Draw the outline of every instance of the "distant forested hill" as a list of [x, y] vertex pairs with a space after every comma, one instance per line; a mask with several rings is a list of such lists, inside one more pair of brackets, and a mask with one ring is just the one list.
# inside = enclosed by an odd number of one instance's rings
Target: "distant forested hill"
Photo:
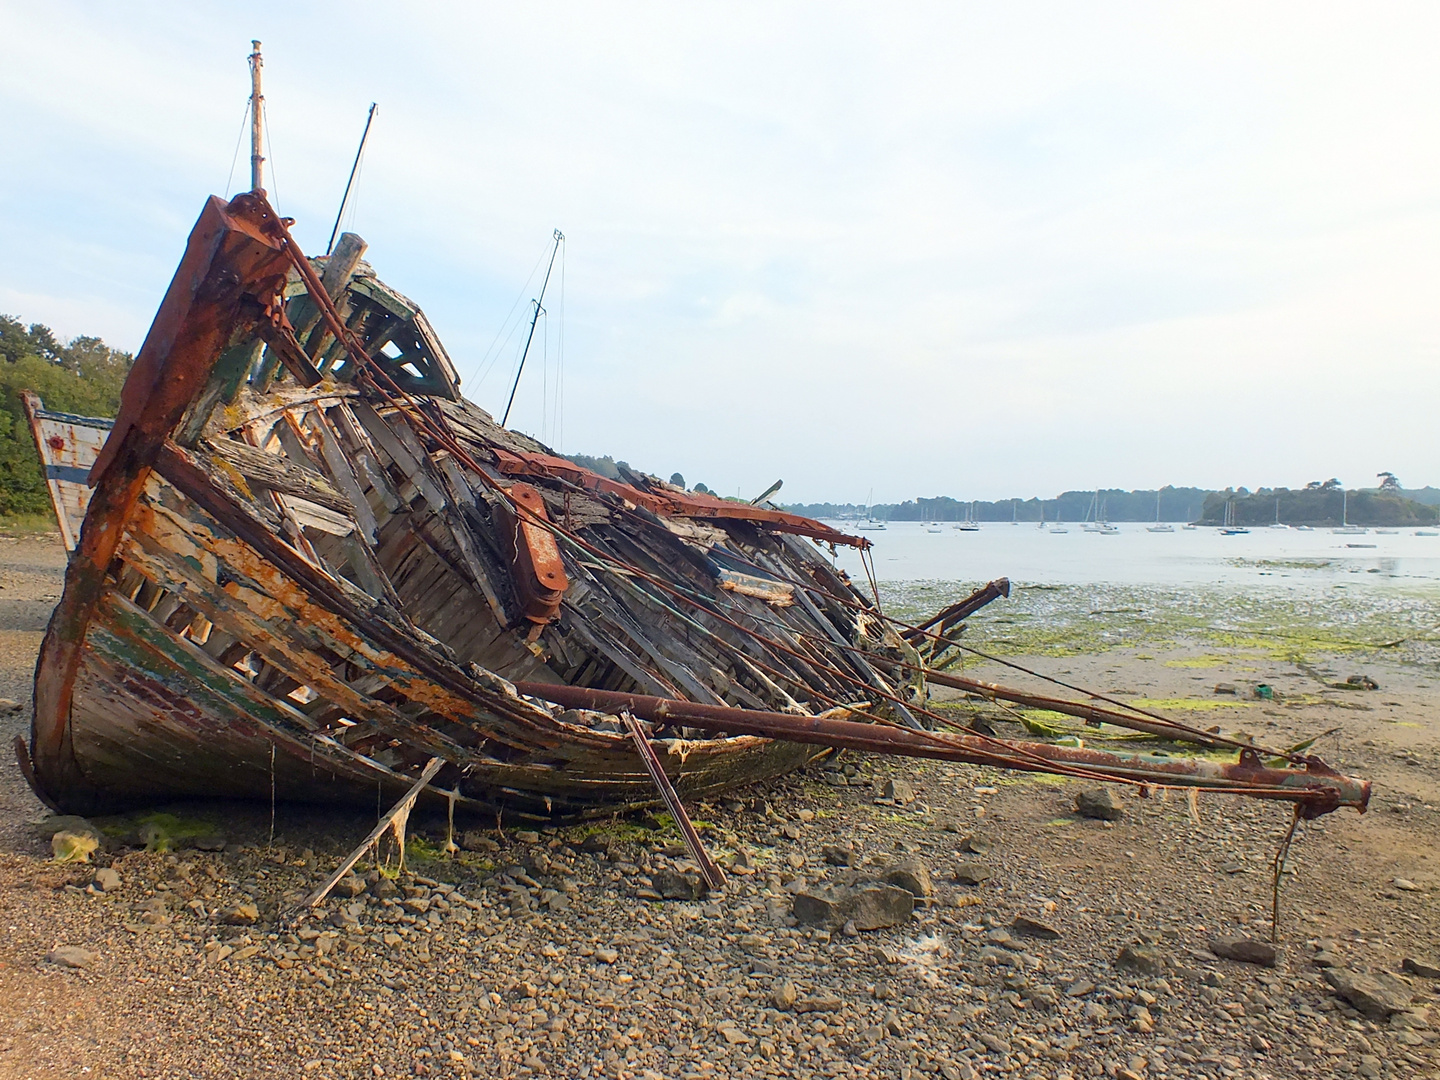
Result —
[[1414, 493], [1400, 490], [1366, 489], [1345, 491], [1336, 480], [1302, 489], [1261, 489], [1253, 493], [1227, 491], [1212, 493], [1206, 500], [1202, 521], [1206, 524], [1222, 524], [1225, 520], [1226, 504], [1234, 505], [1234, 523], [1247, 526], [1264, 526], [1278, 521], [1289, 525], [1334, 526], [1342, 525], [1342, 514], [1349, 524], [1367, 526], [1406, 526], [1436, 523], [1440, 516], [1440, 507], [1425, 504], [1411, 497]]
[[[912, 500], [899, 504], [878, 504], [869, 508], [869, 514], [879, 520], [963, 521], [973, 506], [973, 520], [1040, 522], [1042, 513], [1045, 521], [1081, 521], [1098, 517], [1111, 521], [1154, 521], [1157, 513], [1157, 491], [1151, 490], [1102, 489], [1098, 491], [1068, 491], [1053, 499], [1034, 498], [968, 502], [945, 496]], [[1211, 492], [1197, 488], [1177, 488], [1168, 486], [1159, 490], [1159, 516], [1161, 521], [1191, 521], [1197, 518]], [[838, 519], [864, 517], [867, 508], [854, 504], [787, 504], [786, 509], [809, 517]]]
[[134, 357], [128, 353], [108, 347], [100, 338], [78, 337], [61, 344], [49, 328], [36, 323], [27, 327], [12, 317], [0, 315], [0, 515], [52, 513], [37, 453], [20, 401], [20, 392], [30, 389], [39, 395], [48, 409], [93, 416], [113, 417], [118, 408], [120, 390]]

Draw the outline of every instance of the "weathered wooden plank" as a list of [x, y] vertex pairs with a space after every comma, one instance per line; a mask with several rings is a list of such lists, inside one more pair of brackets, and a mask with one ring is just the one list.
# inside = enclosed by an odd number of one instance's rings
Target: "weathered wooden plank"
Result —
[[421, 462], [422, 453], [419, 458], [403, 443], [389, 423], [376, 412], [366, 401], [358, 400], [353, 403], [353, 412], [363, 428], [395, 463], [422, 495], [433, 511], [442, 512], [447, 508], [443, 491]]
[[277, 454], [272, 454], [233, 439], [215, 438], [207, 443], [208, 448], [231, 465], [253, 486], [294, 496], [323, 506], [348, 517], [356, 510], [351, 499], [333, 486], [322, 474]]
[[358, 479], [352, 469], [336, 434], [331, 428], [323, 410], [315, 409], [305, 413], [305, 421], [318, 438], [322, 457], [329, 470], [330, 475], [352, 504], [354, 517], [366, 542], [373, 545], [378, 535], [378, 524]]

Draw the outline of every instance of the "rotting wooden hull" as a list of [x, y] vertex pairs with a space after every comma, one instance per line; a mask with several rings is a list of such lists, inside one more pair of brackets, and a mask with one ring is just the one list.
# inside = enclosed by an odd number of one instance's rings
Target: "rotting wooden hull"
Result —
[[[364, 243], [348, 233], [328, 260], [306, 260], [260, 192], [207, 203], [123, 390], [120, 413], [102, 446], [95, 439], [106, 422], [46, 413], [36, 398], [25, 402], [72, 558], [37, 661], [31, 741], [16, 740], [20, 768], [52, 809], [83, 813], [191, 796], [326, 801], [369, 807], [425, 786], [425, 798], [524, 820], [570, 819], [656, 804], [667, 779], [682, 797], [705, 796], [789, 771], [833, 746], [1141, 784], [1186, 785], [1294, 803], [1298, 819], [1368, 804], [1370, 785], [1295, 752], [1263, 751], [1289, 764], [1265, 765], [1261, 748], [1146, 714], [1137, 722], [1106, 710], [1105, 721], [1234, 748], [1239, 760], [1227, 765], [931, 732], [921, 722], [927, 662], [952, 646], [965, 614], [1005, 591], [1000, 581], [927, 621], [947, 636], [887, 620], [809, 544], [869, 544], [778, 509], [699, 495], [634, 472], [607, 479], [561, 458], [462, 399], [450, 360], [418, 307], [378, 281], [360, 259]], [[1034, 695], [981, 683], [985, 694], [1024, 702]], [[648, 744], [660, 762], [653, 777], [638, 751]], [[1081, 702], [1066, 707], [1093, 720], [1096, 709]]]
[[[388, 382], [359, 378], [286, 253], [288, 235], [260, 196], [208, 203], [125, 388], [120, 417], [94, 464], [83, 528], [70, 520], [86, 499], [68, 488], [56, 508], [76, 538], [63, 594], [41, 647], [31, 743], [16, 745], [22, 768], [38, 795], [56, 810], [87, 813], [193, 795], [374, 805], [402, 794], [431, 754], [448, 762], [429, 793], [509, 817], [559, 820], [655, 804], [656, 790], [626, 733], [597, 715], [562, 711], [516, 695], [509, 678], [817, 714], [857, 695], [830, 673], [838, 664], [888, 693], [894, 688], [851, 648], [858, 631], [847, 611], [823, 612], [785, 580], [836, 574], [793, 535], [850, 543], [835, 531], [773, 510], [702, 499], [645, 477], [618, 484], [579, 470], [460, 399], [450, 363], [419, 310], [366, 274], [353, 236], [324, 265], [323, 287]], [[704, 796], [792, 770], [824, 750], [747, 735], [716, 737], [661, 727], [650, 730], [666, 773], [682, 796]], [[44, 430], [43, 406], [31, 401], [32, 426], [47, 464], [78, 449]], [[561, 553], [545, 529], [547, 509], [579, 538]], [[464, 444], [433, 441], [435, 417]]]

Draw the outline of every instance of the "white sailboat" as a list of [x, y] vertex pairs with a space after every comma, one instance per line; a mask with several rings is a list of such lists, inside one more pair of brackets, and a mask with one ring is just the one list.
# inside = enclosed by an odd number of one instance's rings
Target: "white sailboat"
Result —
[[1099, 507], [1097, 512], [1095, 532], [1100, 535], [1117, 535], [1120, 530], [1108, 522], [1108, 517], [1104, 500], [1100, 500]]
[[1278, 530], [1289, 530], [1291, 526], [1281, 523], [1280, 518], [1280, 499], [1277, 495], [1275, 510], [1275, 520], [1273, 524], [1268, 527]]
[[967, 505], [966, 518], [961, 522], [956, 524], [954, 528], [959, 531], [964, 531], [968, 532], [980, 530], [980, 526], [974, 519], [974, 502], [972, 501]]
[[1342, 490], [1342, 526], [1331, 530], [1334, 535], [1365, 535], [1369, 530], [1365, 527], [1348, 524], [1348, 491]]
[[1160, 520], [1161, 498], [1161, 493], [1157, 489], [1155, 524], [1147, 527], [1147, 531], [1153, 533], [1172, 533], [1175, 531], [1172, 525], [1166, 523], [1162, 524]]
[[857, 525], [857, 531], [886, 531], [886, 526], [884, 522], [875, 520], [871, 515], [871, 508], [873, 497], [873, 487], [867, 497], [865, 513], [865, 519]]

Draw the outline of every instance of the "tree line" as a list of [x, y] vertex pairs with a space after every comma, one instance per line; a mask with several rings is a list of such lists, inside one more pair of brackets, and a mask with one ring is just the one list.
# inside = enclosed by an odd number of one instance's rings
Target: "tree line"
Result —
[[27, 389], [40, 395], [47, 409], [84, 415], [113, 417], [118, 410], [120, 391], [134, 358], [130, 353], [110, 347], [97, 337], [77, 337], [62, 343], [48, 327], [37, 323], [27, 326], [7, 315], [0, 315], [0, 516], [53, 514], [39, 459], [19, 395]]

